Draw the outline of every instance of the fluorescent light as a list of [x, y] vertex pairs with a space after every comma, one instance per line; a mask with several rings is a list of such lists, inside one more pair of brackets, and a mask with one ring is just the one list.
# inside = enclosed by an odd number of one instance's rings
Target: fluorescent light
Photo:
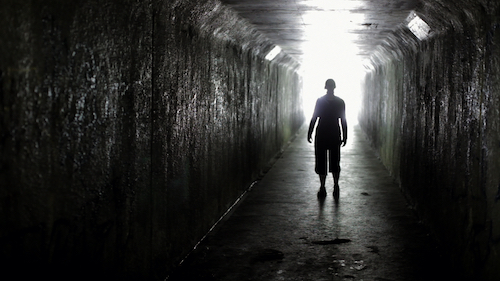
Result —
[[281, 51], [281, 48], [280, 47], [276, 45], [266, 56], [265, 59], [270, 61], [274, 59]]
[[410, 30], [419, 40], [423, 40], [427, 38], [428, 37], [431, 30], [431, 29], [428, 24], [424, 21], [413, 11], [412, 11], [409, 16], [408, 15], [407, 21], [409, 21], [407, 25]]

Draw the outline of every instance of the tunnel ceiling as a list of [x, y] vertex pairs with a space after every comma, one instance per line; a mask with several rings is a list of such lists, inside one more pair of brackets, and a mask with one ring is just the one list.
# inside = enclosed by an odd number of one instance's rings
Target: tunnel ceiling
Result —
[[374, 49], [388, 34], [400, 25], [404, 23], [410, 12], [420, 0], [266, 0], [222, 0], [223, 3], [231, 7], [263, 33], [274, 43], [280, 46], [284, 52], [295, 58], [301, 64], [309, 55], [320, 54], [333, 60], [339, 57], [344, 57], [347, 53], [362, 59], [370, 55]]

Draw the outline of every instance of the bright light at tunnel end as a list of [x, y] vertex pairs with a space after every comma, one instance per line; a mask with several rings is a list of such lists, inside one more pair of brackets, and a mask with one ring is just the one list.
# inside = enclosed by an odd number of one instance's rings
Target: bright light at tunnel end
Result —
[[[337, 86], [335, 90], [335, 95], [343, 99], [346, 105], [346, 115], [349, 126], [358, 124], [358, 115], [361, 107], [362, 91], [362, 85], [366, 72], [361, 65], [357, 68], [349, 69], [347, 72], [345, 68], [338, 67], [339, 71], [334, 71], [320, 67], [313, 69], [305, 69], [301, 71], [303, 81], [302, 100], [305, 120], [309, 122], [312, 116], [317, 99], [327, 93], [324, 87], [326, 80], [330, 78], [335, 79]], [[342, 69], [346, 72], [341, 73]]]
[[305, 26], [302, 45], [303, 55], [300, 72], [303, 86], [302, 93], [302, 101], [305, 118], [307, 123], [312, 116], [317, 99], [327, 93], [324, 88], [326, 79], [334, 79], [336, 83], [335, 95], [343, 99], [346, 105], [347, 122], [350, 126], [358, 123], [357, 117], [361, 105], [362, 89], [361, 85], [367, 71], [363, 64], [361, 52], [357, 44], [361, 35], [352, 31], [364, 26], [367, 21], [363, 13], [354, 13], [350, 11], [360, 8], [360, 1], [342, 0], [309, 0], [303, 1], [304, 5], [316, 7], [301, 16]]

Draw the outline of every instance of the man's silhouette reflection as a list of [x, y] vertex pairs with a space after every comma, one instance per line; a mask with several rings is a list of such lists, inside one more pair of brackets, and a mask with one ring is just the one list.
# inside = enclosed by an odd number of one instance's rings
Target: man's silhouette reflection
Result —
[[[318, 197], [326, 197], [325, 181], [329, 170], [333, 174], [334, 188], [333, 194], [335, 198], [339, 197], [340, 156], [340, 145], [345, 146], [347, 139], [347, 124], [345, 114], [345, 104], [342, 99], [334, 95], [334, 90], [336, 86], [334, 79], [328, 79], [325, 84], [326, 94], [317, 100], [313, 116], [310, 123], [308, 134], [308, 141], [312, 144], [312, 134], [317, 120], [319, 117], [318, 125], [316, 129], [315, 140], [315, 172], [319, 175], [321, 187], [318, 193]], [[339, 118], [342, 126], [339, 126]], [[327, 163], [329, 167], [327, 171]]]

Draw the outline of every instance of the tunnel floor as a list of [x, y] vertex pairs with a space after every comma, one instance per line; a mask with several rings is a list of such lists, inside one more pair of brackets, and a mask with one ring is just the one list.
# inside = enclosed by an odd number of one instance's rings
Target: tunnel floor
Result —
[[358, 128], [352, 128], [348, 145], [341, 150], [340, 198], [336, 201], [332, 195], [333, 181], [331, 175], [327, 178], [328, 196], [323, 200], [319, 200], [316, 195], [319, 187], [319, 180], [314, 171], [314, 147], [306, 141], [306, 130], [305, 125], [273, 166], [243, 198], [230, 214], [215, 228], [197, 248], [166, 280], [385, 280], [448, 280], [456, 275], [450, 268], [435, 241], [408, 206], [398, 186], [382, 165]]

